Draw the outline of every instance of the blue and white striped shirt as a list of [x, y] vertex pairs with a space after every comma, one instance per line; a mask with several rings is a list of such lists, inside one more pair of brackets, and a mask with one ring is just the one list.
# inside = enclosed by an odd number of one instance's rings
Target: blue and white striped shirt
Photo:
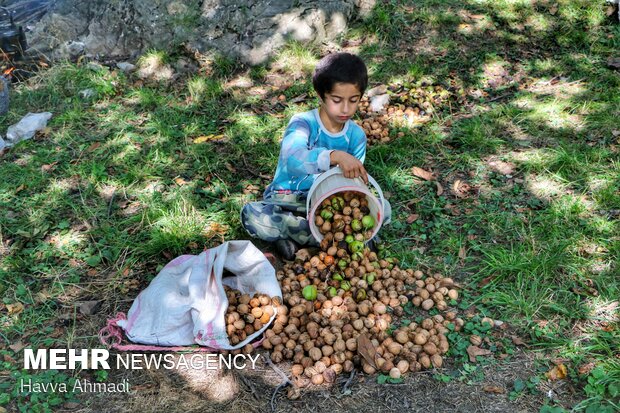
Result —
[[346, 151], [364, 163], [366, 152], [366, 136], [362, 128], [351, 120], [347, 121], [340, 132], [336, 133], [329, 132], [322, 123], [317, 109], [294, 115], [291, 119], [284, 133], [278, 163], [273, 182], [266, 188], [265, 195], [273, 191], [280, 192], [303, 192], [308, 191], [317, 175], [330, 169], [330, 153], [334, 150]]

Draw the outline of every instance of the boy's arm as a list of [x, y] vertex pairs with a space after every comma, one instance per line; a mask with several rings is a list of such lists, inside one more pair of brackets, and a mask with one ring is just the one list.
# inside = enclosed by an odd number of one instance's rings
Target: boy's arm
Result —
[[347, 152], [341, 151], [332, 151], [330, 154], [330, 164], [340, 166], [344, 176], [348, 178], [352, 178], [361, 177], [367, 185], [368, 181], [367, 173], [363, 164], [366, 153], [366, 137], [363, 131], [360, 129], [353, 135], [350, 146]]
[[289, 174], [297, 176], [302, 176], [310, 174], [316, 174], [324, 172], [328, 170], [330, 166], [330, 150], [320, 147], [308, 149], [308, 143], [310, 135], [310, 127], [306, 121], [300, 118], [292, 119], [285, 132], [283, 140], [281, 144], [281, 158], [286, 163]]

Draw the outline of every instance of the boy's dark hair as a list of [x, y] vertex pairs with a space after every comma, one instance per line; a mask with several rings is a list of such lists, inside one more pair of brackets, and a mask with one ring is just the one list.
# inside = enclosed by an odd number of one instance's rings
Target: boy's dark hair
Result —
[[367, 68], [362, 59], [355, 55], [348, 53], [333, 53], [324, 57], [318, 62], [313, 75], [313, 85], [315, 90], [323, 100], [326, 93], [332, 92], [335, 83], [346, 83], [355, 84], [363, 95], [368, 83], [368, 79]]

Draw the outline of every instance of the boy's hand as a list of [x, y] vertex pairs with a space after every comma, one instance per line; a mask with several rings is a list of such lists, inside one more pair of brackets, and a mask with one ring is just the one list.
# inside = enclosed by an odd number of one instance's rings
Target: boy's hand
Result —
[[330, 153], [330, 165], [338, 165], [341, 169], [345, 177], [353, 179], [357, 177], [361, 177], [364, 182], [368, 185], [368, 178], [367, 173], [364, 167], [363, 163], [353, 156], [346, 152], [342, 151], [335, 150]]

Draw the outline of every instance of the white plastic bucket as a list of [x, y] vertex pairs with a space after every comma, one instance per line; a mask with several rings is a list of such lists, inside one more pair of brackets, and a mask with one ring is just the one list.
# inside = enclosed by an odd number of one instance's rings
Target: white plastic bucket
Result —
[[315, 217], [317, 209], [325, 199], [337, 193], [348, 191], [353, 191], [362, 193], [367, 196], [370, 213], [375, 219], [375, 225], [372, 236], [374, 237], [378, 232], [383, 222], [384, 216], [384, 207], [385, 199], [382, 191], [375, 179], [368, 175], [368, 181], [374, 188], [379, 196], [379, 199], [370, 191], [368, 187], [361, 178], [356, 178], [352, 179], [344, 177], [339, 167], [334, 167], [318, 176], [309, 190], [307, 198], [307, 216], [311, 232], [315, 239], [320, 242], [324, 237], [315, 223]]

